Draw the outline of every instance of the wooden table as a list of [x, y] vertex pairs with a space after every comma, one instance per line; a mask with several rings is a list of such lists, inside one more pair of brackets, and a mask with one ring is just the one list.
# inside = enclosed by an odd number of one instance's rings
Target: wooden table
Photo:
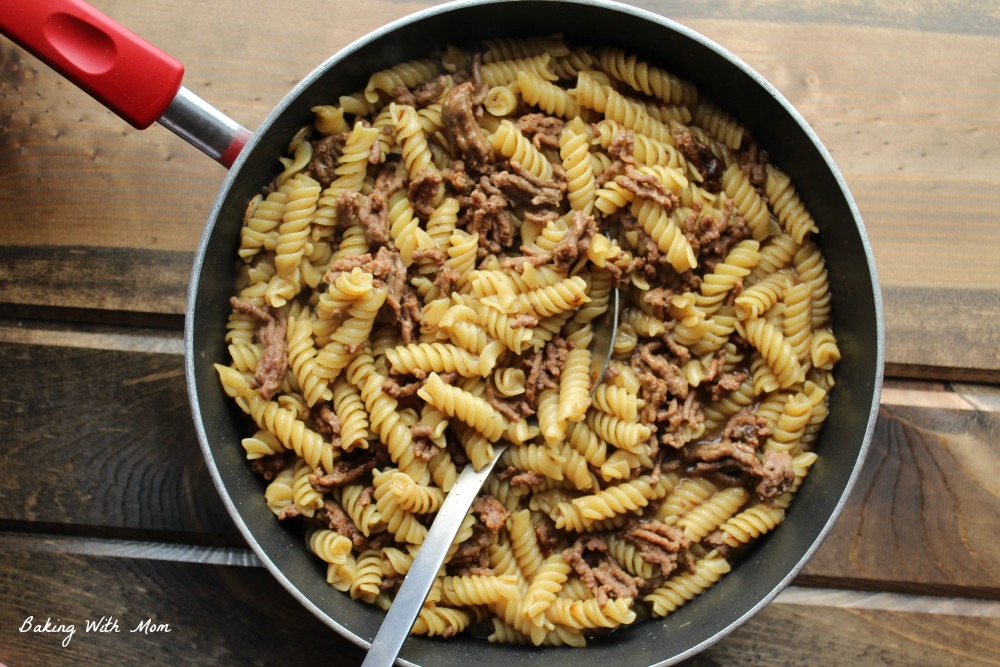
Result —
[[[224, 170], [159, 126], [138, 133], [7, 41], [0, 41], [0, 425], [4, 437], [0, 484], [0, 660], [7, 665], [155, 664], [247, 665], [300, 663], [353, 664], [363, 655], [297, 604], [254, 559], [220, 503], [196, 442], [185, 391], [181, 335], [185, 293], [196, 242]], [[779, 88], [814, 126], [845, 174], [869, 230], [885, 294], [888, 375], [871, 454], [852, 499], [824, 546], [796, 582], [759, 616], [690, 664], [1000, 665], [1000, 312], [1000, 17], [995, 4], [968, 0], [922, 7], [910, 2], [642, 0], [636, 4], [684, 23], [734, 51]], [[396, 0], [301, 0], [293, 4], [246, 0], [142, 2], [95, 0], [95, 5], [187, 64], [186, 85], [251, 129], [297, 80], [338, 49], [369, 30], [433, 3]], [[23, 632], [26, 618], [80, 626], [65, 648], [65, 633]], [[120, 632], [84, 632], [83, 621], [104, 618], [117, 621]]]

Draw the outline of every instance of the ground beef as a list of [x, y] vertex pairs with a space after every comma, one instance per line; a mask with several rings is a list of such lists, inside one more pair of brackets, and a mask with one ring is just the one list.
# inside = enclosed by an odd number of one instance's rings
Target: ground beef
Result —
[[789, 452], [768, 451], [764, 452], [761, 463], [759, 478], [755, 490], [756, 494], [762, 499], [771, 500], [790, 489], [795, 480], [794, 472], [791, 462], [791, 457]]
[[619, 532], [622, 538], [634, 544], [639, 549], [642, 560], [660, 566], [662, 576], [667, 577], [678, 567], [678, 560], [690, 545], [690, 540], [686, 537], [683, 529], [656, 521], [633, 521]]
[[259, 458], [252, 461], [251, 466], [252, 470], [263, 477], [267, 481], [271, 481], [285, 468], [289, 466], [294, 457], [294, 453], [290, 452], [285, 452]]
[[706, 535], [700, 542], [709, 549], [717, 551], [719, 556], [728, 559], [732, 550], [730, 546], [725, 541], [725, 534], [719, 530], [715, 530]]
[[685, 157], [697, 170], [703, 178], [702, 187], [713, 194], [721, 191], [721, 178], [724, 168], [723, 163], [714, 155], [709, 147], [695, 138], [689, 130], [679, 128], [672, 131], [672, 135], [675, 145]]
[[744, 483], [748, 477], [755, 481], [755, 492], [761, 499], [772, 499], [789, 489], [794, 480], [790, 456], [787, 452], [765, 451], [762, 456], [758, 454], [762, 441], [770, 432], [766, 419], [754, 414], [746, 408], [729, 419], [721, 437], [718, 441], [698, 444], [685, 449], [683, 455], [695, 473], [721, 475], [729, 483]]
[[599, 228], [592, 215], [577, 211], [573, 217], [567, 232], [553, 249], [553, 263], [560, 268], [567, 268], [574, 264], [579, 256], [586, 254], [593, 236], [599, 232]]
[[640, 347], [638, 359], [633, 359], [632, 366], [640, 376], [640, 382], [644, 384], [650, 380], [643, 380], [642, 376], [651, 374], [656, 378], [663, 381], [666, 385], [668, 393], [683, 399], [688, 395], [689, 387], [687, 380], [678, 363], [662, 354], [656, 353], [665, 345], [660, 341], [645, 344]]
[[321, 434], [327, 442], [331, 442], [336, 447], [340, 446], [341, 423], [338, 417], [328, 404], [323, 403], [319, 403], [312, 408], [311, 415], [313, 422], [314, 430]]
[[263, 348], [262, 357], [258, 363], [251, 386], [257, 390], [263, 400], [269, 400], [279, 391], [287, 372], [287, 319], [283, 312], [268, 306], [257, 306], [251, 302], [232, 297], [230, 301], [231, 306], [239, 312], [251, 315], [260, 320], [263, 324], [257, 335]]
[[552, 553], [559, 543], [559, 536], [552, 521], [547, 517], [543, 516], [534, 526], [534, 530], [537, 543], [544, 557], [548, 557]]
[[313, 489], [322, 494], [330, 493], [335, 488], [355, 481], [375, 467], [376, 463], [375, 459], [367, 455], [349, 459], [344, 456], [336, 461], [333, 472], [325, 474], [318, 470], [309, 475], [309, 483]]
[[388, 200], [384, 193], [376, 190], [369, 194], [360, 208], [357, 215], [358, 219], [365, 227], [365, 239], [368, 244], [374, 246], [381, 246], [391, 241], [390, 227], [388, 217]]
[[544, 483], [546, 478], [539, 473], [522, 471], [512, 466], [509, 466], [503, 470], [496, 473], [497, 477], [500, 481], [508, 481], [511, 486], [533, 486]]
[[[567, 269], [573, 265], [579, 257], [588, 251], [593, 236], [600, 231], [598, 226], [593, 216], [577, 210], [574, 215], [566, 233], [550, 251], [539, 251], [531, 246], [522, 246], [523, 256], [505, 258], [500, 263], [502, 268], [509, 268], [520, 272], [527, 263], [536, 266], [551, 264], [561, 269]], [[620, 284], [626, 284], [629, 279], [626, 275], [625, 282]], [[529, 215], [525, 215], [525, 220], [529, 220]], [[622, 278], [620, 271], [617, 278]], [[559, 217], [553, 212], [553, 217]]]
[[324, 189], [329, 186], [331, 182], [337, 178], [335, 171], [339, 164], [339, 159], [343, 152], [349, 133], [344, 132], [333, 134], [312, 142], [312, 158], [309, 166], [309, 170]]
[[365, 234], [367, 242], [374, 247], [389, 243], [391, 239], [390, 228], [388, 217], [388, 201], [393, 194], [404, 187], [406, 182], [404, 173], [400, 170], [394, 161], [386, 164], [376, 177], [371, 191], [358, 211], [357, 218], [366, 228]]
[[446, 88], [450, 85], [449, 79], [447, 75], [439, 75], [420, 85], [413, 90], [414, 105], [418, 107], [425, 107], [438, 101], [441, 97]]
[[583, 582], [594, 594], [600, 606], [604, 605], [611, 599], [636, 598], [640, 588], [645, 585], [645, 581], [628, 573], [607, 554], [608, 548], [604, 539], [596, 536], [580, 537], [571, 547], [562, 551], [562, 557], [580, 577]]
[[521, 133], [530, 138], [534, 146], [539, 149], [546, 147], [559, 149], [559, 138], [565, 123], [559, 118], [540, 113], [523, 114], [518, 120], [517, 126]]
[[368, 540], [355, 525], [353, 521], [336, 501], [330, 498], [325, 498], [323, 507], [316, 511], [314, 517], [330, 529], [346, 537], [352, 541], [354, 551], [359, 553], [367, 548]]
[[450, 164], [441, 170], [442, 179], [453, 192], [459, 195], [468, 195], [475, 185], [475, 181], [468, 173], [465, 168], [463, 160], [452, 160]]
[[514, 161], [508, 170], [497, 171], [489, 176], [490, 183], [510, 197], [529, 203], [533, 206], [547, 206], [558, 207], [564, 198], [567, 188], [567, 182], [563, 171], [554, 172], [556, 176], [550, 179], [540, 178]]
[[726, 199], [721, 217], [700, 214], [700, 207], [695, 208], [684, 221], [684, 234], [699, 258], [699, 262], [706, 274], [715, 270], [716, 265], [726, 257], [733, 246], [745, 239], [750, 237], [752, 233], [742, 217], [735, 214], [732, 199]]
[[624, 174], [618, 176], [615, 180], [623, 189], [633, 193], [636, 197], [652, 201], [669, 212], [679, 206], [680, 202], [677, 196], [672, 192], [655, 176], [651, 174], [644, 174], [640, 172], [630, 164], [626, 164]]
[[515, 422], [519, 420], [522, 415], [520, 410], [513, 404], [504, 398], [497, 395], [496, 391], [492, 383], [486, 383], [485, 396], [488, 403], [505, 417], [508, 421]]
[[636, 249], [634, 261], [622, 271], [625, 281], [619, 280], [619, 284], [628, 284], [632, 273], [637, 274], [652, 285], [661, 285], [675, 283], [677, 274], [665, 253], [661, 252], [657, 243], [630, 212], [625, 210], [620, 210], [616, 216], [623, 230], [630, 233], [635, 239], [634, 244]]
[[608, 147], [608, 154], [612, 159], [612, 163], [608, 166], [597, 176], [596, 183], [599, 187], [623, 173], [628, 165], [634, 165], [634, 133], [630, 130], [624, 130], [614, 137]]
[[439, 291], [441, 296], [449, 297], [461, 281], [461, 275], [452, 268], [443, 262], [437, 266], [437, 272], [433, 283]]
[[432, 430], [429, 426], [420, 424], [415, 424], [410, 426], [414, 454], [416, 458], [427, 462], [442, 451], [434, 442], [431, 438]]
[[367, 253], [362, 255], [354, 255], [341, 258], [332, 262], [324, 275], [323, 280], [328, 284], [333, 284], [341, 273], [346, 272], [350, 272], [355, 268], [364, 266], [372, 261], [372, 255]]
[[484, 495], [476, 498], [473, 505], [473, 511], [478, 515], [478, 519], [486, 529], [495, 534], [500, 532], [510, 515], [510, 513], [501, 502], [491, 495]]
[[474, 574], [491, 575], [495, 573], [490, 565], [489, 554], [489, 547], [493, 540], [494, 533], [478, 522], [473, 525], [473, 535], [467, 540], [462, 542], [450, 560], [447, 566], [449, 572], [458, 575]]
[[477, 233], [479, 237], [479, 245], [495, 255], [514, 245], [515, 229], [508, 209], [509, 201], [502, 191], [491, 183], [490, 179], [484, 176], [469, 196], [459, 198], [460, 204], [465, 210], [463, 225], [469, 233]]
[[435, 211], [434, 201], [439, 194], [443, 181], [439, 171], [425, 166], [408, 184], [408, 198], [414, 210], [420, 218], [427, 220]]
[[751, 141], [745, 150], [741, 151], [738, 156], [738, 163], [750, 183], [762, 198], [766, 198], [766, 187], [767, 172], [766, 168], [769, 162], [769, 154], [760, 148], [756, 141]]
[[334, 205], [338, 224], [343, 227], [348, 226], [357, 216], [364, 199], [360, 193], [348, 190], [338, 193]]
[[466, 168], [482, 174], [493, 161], [493, 152], [477, 122], [473, 107], [477, 91], [475, 82], [465, 82], [454, 87], [443, 100], [441, 113], [444, 133], [450, 144], [453, 156], [462, 160]]
[[659, 435], [661, 444], [676, 449], [683, 447], [687, 442], [685, 433], [694, 433], [704, 421], [703, 405], [695, 392], [690, 392], [683, 402], [672, 398], [667, 404], [666, 409], [657, 411], [656, 420], [660, 423], [665, 424], [665, 428], [660, 429]]

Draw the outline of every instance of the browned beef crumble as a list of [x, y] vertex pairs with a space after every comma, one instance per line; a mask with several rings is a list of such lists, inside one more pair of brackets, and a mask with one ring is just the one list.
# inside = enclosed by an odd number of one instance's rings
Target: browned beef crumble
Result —
[[636, 598], [640, 588], [645, 585], [645, 581], [628, 573], [607, 554], [608, 548], [604, 539], [598, 536], [580, 537], [573, 545], [562, 552], [562, 557], [580, 577], [583, 582], [594, 594], [600, 606], [604, 606], [610, 599]]
[[330, 493], [334, 488], [356, 481], [375, 467], [376, 463], [375, 459], [369, 456], [359, 456], [355, 457], [343, 457], [334, 462], [334, 469], [332, 473], [324, 473], [318, 469], [309, 475], [309, 481], [312, 488], [319, 493], [324, 494]]
[[229, 302], [233, 308], [242, 313], [251, 315], [262, 321], [263, 325], [257, 334], [263, 349], [263, 354], [257, 366], [251, 387], [257, 390], [261, 398], [268, 401], [279, 391], [287, 373], [287, 318], [283, 312], [270, 306], [260, 307], [251, 302], [232, 297]]
[[643, 522], [632, 521], [620, 531], [620, 536], [637, 547], [643, 560], [652, 564], [659, 566], [663, 577], [669, 576], [678, 566], [678, 560], [687, 550], [690, 545], [690, 541], [685, 535], [684, 531], [678, 527], [665, 524], [659, 521], [652, 520]]
[[393, 102], [399, 105], [416, 106], [416, 99], [412, 91], [404, 85], [393, 87], [389, 94]]
[[345, 227], [349, 225], [357, 216], [364, 199], [360, 193], [348, 190], [338, 193], [334, 203], [336, 220], [340, 226]]
[[546, 482], [545, 476], [539, 473], [531, 471], [523, 471], [525, 472], [520, 472], [510, 477], [510, 486], [536, 486]]
[[335, 172], [350, 132], [342, 132], [327, 136], [312, 142], [312, 159], [308, 168], [323, 188], [328, 187], [332, 181], [338, 177]]
[[384, 193], [374, 189], [365, 199], [357, 214], [357, 218], [365, 227], [365, 238], [368, 244], [374, 246], [384, 245], [391, 240], [390, 227], [388, 217], [388, 199]]
[[479, 245], [495, 254], [499, 254], [514, 244], [515, 230], [508, 208], [509, 203], [503, 192], [492, 183], [488, 177], [483, 176], [469, 196], [459, 198], [460, 205], [464, 208], [463, 225], [469, 233], [479, 234]]
[[450, 144], [453, 156], [462, 160], [466, 168], [478, 173], [484, 173], [493, 161], [492, 149], [480, 130], [473, 107], [477, 93], [476, 84], [472, 82], [465, 82], [454, 87], [447, 95], [442, 105], [441, 115], [444, 133]]
[[415, 424], [410, 426], [411, 435], [413, 443], [413, 449], [415, 457], [424, 461], [428, 461], [438, 454], [442, 450], [431, 440], [432, 430], [429, 426], [420, 424]]
[[523, 256], [511, 257], [504, 258], [500, 263], [502, 268], [512, 268], [518, 271], [522, 271], [525, 264], [536, 266], [551, 264], [561, 269], [566, 269], [572, 266], [581, 255], [585, 255], [589, 248], [593, 236], [599, 232], [599, 228], [592, 216], [578, 210], [574, 215], [566, 233], [560, 241], [549, 251], [540, 252], [530, 246], [522, 246]]
[[462, 160], [456, 159], [440, 171], [443, 180], [451, 191], [459, 195], [468, 195], [475, 185], [475, 181], [469, 175]]
[[382, 391], [394, 398], [399, 399], [403, 399], [411, 397], [424, 385], [426, 379], [420, 379], [410, 382], [400, 383], [399, 378], [395, 376], [390, 376], [382, 383]]
[[311, 410], [311, 417], [313, 421], [313, 428], [324, 437], [325, 440], [332, 443], [336, 447], [340, 447], [341, 424], [338, 417], [328, 403], [318, 403]]
[[510, 513], [501, 502], [491, 495], [484, 495], [476, 498], [473, 504], [473, 510], [478, 516], [479, 522], [489, 531], [495, 534], [500, 532], [510, 515]]
[[453, 574], [469, 575], [473, 574], [488, 575], [495, 574], [490, 565], [489, 556], [489, 547], [493, 539], [493, 532], [477, 521], [473, 526], [473, 533], [472, 537], [461, 543], [449, 562], [447, 566], [449, 572]]
[[545, 147], [559, 149], [559, 137], [565, 123], [562, 119], [540, 113], [523, 114], [518, 120], [517, 127], [526, 137], [530, 138], [535, 148], [541, 149]]
[[564, 198], [567, 190], [567, 182], [563, 169], [554, 169], [554, 178], [546, 179], [537, 176], [516, 162], [510, 162], [510, 168], [496, 171], [489, 176], [489, 182], [502, 193], [536, 207], [547, 206], [558, 207]]
[[697, 206], [684, 222], [684, 232], [695, 253], [699, 255], [699, 262], [706, 273], [713, 272], [719, 262], [723, 261], [733, 247], [741, 241], [750, 237], [752, 233], [742, 217], [735, 214], [732, 200], [726, 199], [721, 217], [710, 215], [700, 215], [701, 206]]
[[791, 461], [790, 453], [767, 450], [763, 454], [757, 484], [754, 489], [758, 497], [767, 500], [773, 500], [791, 488], [795, 480], [795, 476]]
[[543, 516], [534, 526], [534, 530], [537, 543], [541, 552], [544, 557], [548, 557], [557, 547], [559, 543], [559, 536], [552, 521], [547, 517]]
[[794, 475], [791, 465], [791, 458], [788, 452], [766, 451], [761, 455], [757, 454], [763, 440], [771, 433], [766, 419], [753, 413], [747, 408], [731, 417], [718, 441], [703, 443], [686, 448], [683, 453], [691, 470], [698, 473], [722, 475], [728, 481], [743, 482], [748, 476], [755, 483], [754, 490], [758, 497], [766, 500], [774, 498], [788, 490], [794, 481]]
[[748, 146], [738, 154], [738, 164], [750, 183], [758, 193], [766, 201], [766, 193], [765, 189], [767, 176], [766, 168], [769, 162], [769, 154], [755, 142], [751, 140]]
[[372, 190], [365, 199], [357, 214], [357, 218], [365, 227], [366, 241], [373, 246], [380, 246], [391, 242], [390, 226], [388, 218], [388, 203], [391, 196], [406, 185], [405, 173], [399, 167], [397, 163], [392, 162], [385, 165], [376, 177]]
[[616, 182], [624, 189], [633, 193], [636, 197], [651, 201], [669, 212], [676, 208], [680, 203], [678, 197], [663, 184], [658, 177], [650, 174], [643, 174], [630, 164], [626, 164], [624, 174], [617, 177]]
[[314, 515], [315, 518], [330, 529], [352, 541], [354, 551], [359, 553], [365, 550], [369, 544], [368, 540], [356, 526], [350, 517], [336, 501], [328, 497], [324, 501], [323, 507], [317, 510]]
[[514, 405], [503, 397], [497, 395], [494, 385], [491, 382], [486, 384], [485, 394], [484, 397], [491, 406], [498, 411], [509, 421], [517, 421], [521, 416], [520, 410]]
[[272, 455], [266, 456], [256, 459], [251, 462], [251, 469], [256, 473], [260, 475], [267, 481], [271, 481], [285, 468], [289, 466], [294, 459], [294, 452], [282, 452]]
[[443, 181], [442, 177], [438, 171], [429, 167], [424, 167], [408, 184], [408, 198], [413, 209], [420, 218], [426, 220], [431, 217], [435, 210], [434, 202], [440, 191]]
[[674, 129], [671, 134], [676, 146], [690, 163], [694, 166], [701, 175], [703, 179], [702, 187], [713, 194], [721, 191], [721, 179], [724, 167], [721, 161], [714, 155], [709, 147], [695, 138], [689, 130], [683, 129]]

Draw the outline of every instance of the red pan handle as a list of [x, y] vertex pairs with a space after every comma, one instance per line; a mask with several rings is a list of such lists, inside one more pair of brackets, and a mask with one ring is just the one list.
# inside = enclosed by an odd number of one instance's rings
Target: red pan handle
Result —
[[61, 74], [138, 129], [144, 129], [158, 121], [226, 166], [230, 166], [250, 136], [249, 132], [207, 104], [181, 85], [185, 68], [179, 61], [155, 47], [81, 0], [0, 0], [0, 32]]
[[185, 68], [180, 62], [155, 47], [92, 7], [78, 0], [4, 0], [0, 5], [0, 26], [6, 35], [137, 128], [144, 129], [161, 117], [180, 88]]

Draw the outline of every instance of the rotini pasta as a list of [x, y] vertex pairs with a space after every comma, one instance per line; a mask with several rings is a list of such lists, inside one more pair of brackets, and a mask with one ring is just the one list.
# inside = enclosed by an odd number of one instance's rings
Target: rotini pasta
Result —
[[[480, 469], [507, 446], [455, 538], [412, 632], [442, 638], [473, 629], [493, 641], [577, 647], [610, 628], [674, 612], [723, 577], [748, 545], [777, 528], [821, 452], [814, 452], [841, 354], [831, 321], [832, 299], [819, 229], [799, 191], [743, 124], [663, 66], [617, 48], [568, 44], [560, 35], [492, 40], [479, 51], [456, 46], [373, 73], [363, 88], [314, 107], [312, 123], [297, 132], [265, 187], [246, 207], [235, 260], [240, 267], [224, 335], [227, 358], [216, 365], [222, 389], [247, 416], [241, 453], [267, 478], [261, 485], [264, 504], [281, 521], [303, 520], [305, 547], [324, 563], [329, 586], [386, 610], [463, 465]], [[591, 348], [610, 306], [620, 300], [612, 364], [598, 378]]]

